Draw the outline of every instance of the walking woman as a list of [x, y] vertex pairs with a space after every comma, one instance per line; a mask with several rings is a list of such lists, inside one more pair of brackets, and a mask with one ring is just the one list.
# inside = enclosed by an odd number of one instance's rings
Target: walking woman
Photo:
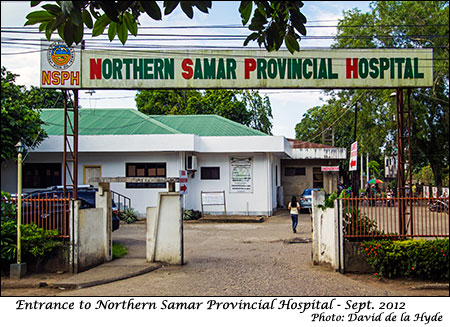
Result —
[[299, 211], [301, 208], [299, 203], [298, 203], [295, 195], [293, 195], [288, 205], [288, 209], [290, 210], [290, 217], [291, 215], [293, 233], [294, 233], [298, 232], [296, 230], [298, 223], [298, 215]]

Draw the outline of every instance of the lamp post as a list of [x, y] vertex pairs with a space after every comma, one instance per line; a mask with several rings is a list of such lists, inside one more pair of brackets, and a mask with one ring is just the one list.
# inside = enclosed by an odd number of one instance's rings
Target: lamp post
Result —
[[22, 278], [26, 273], [26, 263], [22, 263], [21, 256], [21, 231], [22, 209], [22, 154], [24, 150], [24, 147], [20, 141], [16, 145], [18, 156], [18, 174], [17, 195], [18, 199], [17, 204], [17, 258], [17, 264], [11, 264], [10, 269], [10, 277], [18, 279]]

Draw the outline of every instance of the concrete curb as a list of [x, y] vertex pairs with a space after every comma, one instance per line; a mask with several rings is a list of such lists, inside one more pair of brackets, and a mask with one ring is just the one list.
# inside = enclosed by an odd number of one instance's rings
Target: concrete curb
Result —
[[12, 285], [11, 285], [6, 282], [2, 282], [1, 285], [1, 289], [18, 289], [35, 288], [39, 288], [48, 287], [49, 285], [48, 283], [44, 282], [28, 282]]
[[265, 221], [264, 217], [259, 217], [251, 219], [241, 218], [227, 218], [229, 219], [221, 218], [214, 218], [208, 217], [206, 218], [201, 218], [197, 220], [184, 220], [183, 223], [261, 223]]
[[[120, 273], [114, 276], [110, 277], [97, 278], [93, 277], [91, 280], [84, 280], [82, 279], [90, 279], [82, 276], [81, 274], [89, 274], [93, 276], [96, 274], [88, 271], [65, 278], [60, 281], [53, 282], [35, 281], [28, 281], [9, 283], [6, 281], [2, 281], [1, 285], [1, 289], [15, 289], [38, 288], [42, 288], [46, 287], [58, 289], [78, 289], [101, 285], [117, 281], [134, 277], [148, 273], [162, 267], [163, 263], [152, 263], [151, 265], [145, 266], [128, 273]], [[114, 267], [102, 268], [110, 271], [114, 272]], [[70, 281], [71, 279], [75, 281]]]
[[79, 289], [96, 286], [113, 282], [134, 277], [153, 271], [160, 268], [163, 264], [154, 264], [156, 265], [146, 267], [137, 271], [130, 273], [118, 276], [108, 278], [104, 278], [85, 282], [58, 282], [50, 284], [49, 287], [53, 288], [66, 289]]
[[435, 284], [426, 284], [413, 287], [411, 287], [411, 289], [416, 290], [449, 290], [449, 284], [445, 284], [437, 283]]

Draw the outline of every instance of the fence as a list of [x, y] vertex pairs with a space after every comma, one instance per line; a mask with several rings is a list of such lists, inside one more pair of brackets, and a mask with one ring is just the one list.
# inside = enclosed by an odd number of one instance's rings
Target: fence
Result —
[[[41, 198], [38, 197], [34, 198], [22, 198], [22, 215], [21, 224], [28, 224], [35, 223], [37, 226], [46, 230], [58, 230], [58, 237], [63, 238], [70, 238], [70, 198]], [[12, 198], [10, 199], [2, 199], [2, 208], [4, 203], [12, 203], [15, 207], [15, 211], [17, 214], [17, 198]]]
[[347, 239], [364, 238], [389, 237], [449, 237], [449, 224], [448, 197], [444, 198], [351, 198], [343, 199], [342, 203], [344, 219], [344, 235]]

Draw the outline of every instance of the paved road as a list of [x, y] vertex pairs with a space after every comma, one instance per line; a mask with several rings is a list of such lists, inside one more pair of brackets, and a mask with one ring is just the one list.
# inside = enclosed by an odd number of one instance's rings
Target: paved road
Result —
[[[305, 214], [300, 216], [300, 231], [296, 235], [291, 232], [289, 215], [285, 211], [261, 223], [226, 224], [222, 223], [188, 223], [184, 224], [185, 250], [185, 266], [167, 266], [147, 274], [121, 281], [84, 289], [59, 292], [54, 295], [71, 296], [403, 296], [407, 295], [414, 296], [435, 295], [448, 296], [448, 290], [412, 290], [411, 286], [417, 285], [412, 282], [390, 281], [380, 281], [371, 276], [344, 275], [311, 264], [311, 247], [310, 216]], [[129, 256], [145, 257], [145, 225], [141, 224], [123, 225], [113, 235], [116, 240], [122, 242], [129, 248]]]

